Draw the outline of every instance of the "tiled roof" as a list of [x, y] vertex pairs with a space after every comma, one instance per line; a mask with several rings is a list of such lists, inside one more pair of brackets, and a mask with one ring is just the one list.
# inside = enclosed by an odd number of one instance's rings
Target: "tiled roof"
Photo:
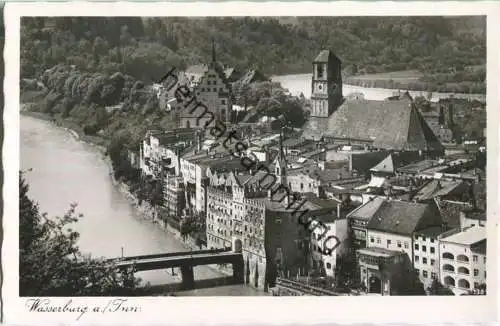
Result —
[[431, 199], [435, 197], [444, 196], [454, 193], [458, 190], [464, 189], [466, 185], [463, 181], [439, 180], [433, 179], [418, 191], [414, 198], [414, 199], [419, 201], [423, 201]]
[[430, 214], [431, 212], [427, 204], [389, 200], [384, 200], [367, 225], [367, 229], [399, 234], [410, 235], [415, 231], [419, 223], [425, 214]]
[[476, 243], [486, 239], [486, 228], [481, 226], [474, 226], [463, 230], [463, 231], [441, 239], [441, 241], [451, 242], [454, 243], [466, 245], [472, 245]]
[[360, 206], [349, 214], [348, 217], [353, 218], [359, 219], [370, 220], [380, 207], [382, 204], [386, 199], [382, 197], [376, 197], [361, 206]]
[[310, 139], [318, 139], [323, 136], [330, 137], [352, 139], [371, 142], [374, 147], [379, 148], [401, 150], [425, 150], [429, 149], [442, 151], [443, 147], [418, 111], [409, 100], [393, 101], [377, 101], [355, 100], [353, 101], [345, 101], [328, 119], [311, 117], [304, 127], [304, 137]]
[[396, 251], [383, 248], [375, 247], [368, 247], [366, 248], [358, 249], [357, 251], [362, 254], [371, 255], [369, 256], [385, 257], [389, 257], [401, 255], [401, 251]]
[[328, 50], [322, 50], [314, 60], [313, 62], [316, 63], [328, 63], [330, 59], [332, 59], [336, 61], [340, 61], [340, 60], [332, 51]]
[[383, 160], [371, 169], [371, 171], [378, 172], [395, 173], [397, 169], [412, 162], [419, 160], [419, 158], [412, 152], [402, 152], [398, 153], [391, 153]]
[[441, 215], [446, 226], [452, 228], [460, 227], [460, 212], [465, 209], [469, 208], [472, 206], [462, 203], [460, 203], [443, 200], [435, 200], [441, 213]]
[[432, 227], [431, 227], [419, 230], [415, 233], [422, 235], [430, 237], [435, 238], [439, 235], [447, 231], [449, 229], [442, 226], [434, 226]]

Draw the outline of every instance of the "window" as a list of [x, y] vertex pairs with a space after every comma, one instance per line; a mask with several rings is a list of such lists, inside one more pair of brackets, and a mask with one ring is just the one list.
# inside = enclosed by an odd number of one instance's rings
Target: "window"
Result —
[[387, 245], [388, 247], [391, 243], [391, 241], [389, 238], [387, 241]]
[[324, 74], [323, 65], [322, 66], [321, 64], [317, 66], [317, 77], [319, 78], [323, 78], [323, 72]]
[[370, 242], [373, 243], [374, 243], [374, 238], [372, 237], [370, 237]]
[[479, 270], [478, 269], [474, 269], [474, 276], [478, 276], [479, 272]]
[[377, 244], [380, 244], [381, 242], [380, 238], [378, 236], [377, 240]]
[[420, 274], [420, 270], [419, 269], [415, 269], [417, 276], [421, 275]]
[[404, 248], [407, 249], [408, 249], [409, 245], [408, 242], [405, 241], [404, 244]]
[[425, 252], [426, 252], [426, 247], [424, 244], [422, 247], [422, 251]]
[[221, 102], [221, 104], [226, 104], [226, 103], [225, 99], [222, 99]]
[[473, 262], [478, 262], [478, 256], [477, 255], [473, 255]]
[[435, 260], [433, 259], [430, 260], [430, 265], [433, 266], [435, 265]]
[[300, 185], [300, 188], [302, 191], [304, 186], [302, 182]]
[[434, 247], [430, 247], [430, 253], [433, 254], [435, 253], [435, 248]]
[[424, 278], [427, 278], [428, 277], [428, 273], [425, 269], [422, 273]]
[[419, 244], [415, 244], [415, 250], [419, 250]]
[[486, 271], [484, 271], [484, 277], [486, 280]]
[[422, 240], [425, 241], [426, 241], [426, 237], [424, 236], [422, 236]]
[[331, 269], [331, 263], [327, 263], [326, 265], [327, 269]]
[[[213, 88], [213, 92], [217, 92], [217, 88]], [[214, 83], [215, 85], [215, 82]]]
[[424, 257], [422, 260], [423, 264], [427, 264], [427, 258]]
[[431, 272], [431, 278], [435, 279], [436, 277], [436, 273], [435, 272]]
[[398, 248], [401, 248], [402, 246], [401, 240], [400, 242], [398, 239], [397, 244]]
[[419, 256], [415, 256], [415, 262], [419, 262]]
[[486, 264], [486, 257], [483, 258], [484, 264]]
[[433, 243], [434, 243], [434, 238], [430, 238], [430, 242]]

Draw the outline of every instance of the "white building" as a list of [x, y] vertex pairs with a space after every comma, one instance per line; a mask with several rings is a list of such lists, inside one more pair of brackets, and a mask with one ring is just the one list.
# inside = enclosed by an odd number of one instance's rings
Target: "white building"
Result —
[[486, 228], [481, 226], [474, 226], [463, 229], [459, 232], [453, 234], [442, 238], [440, 242], [441, 278], [443, 284], [451, 289], [456, 295], [465, 294], [475, 290], [481, 285], [486, 283]]
[[327, 276], [333, 277], [335, 274], [336, 262], [338, 256], [343, 254], [347, 248], [348, 230], [348, 222], [347, 217], [343, 219], [337, 219], [333, 222], [327, 223], [322, 223], [326, 228], [326, 233], [324, 227], [315, 227], [319, 222], [315, 220], [311, 224], [310, 229], [314, 229], [311, 235], [311, 242], [312, 262], [313, 268], [319, 267], [325, 270]]

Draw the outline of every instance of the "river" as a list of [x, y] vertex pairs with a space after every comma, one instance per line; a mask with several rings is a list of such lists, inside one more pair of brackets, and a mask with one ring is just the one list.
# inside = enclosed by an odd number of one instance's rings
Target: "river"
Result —
[[[21, 115], [20, 121], [20, 165], [22, 170], [33, 169], [25, 174], [30, 187], [29, 196], [37, 201], [41, 212], [47, 212], [49, 216], [61, 216], [68, 210], [71, 203], [77, 203], [77, 212], [84, 215], [73, 228], [80, 233], [79, 246], [82, 252], [89, 253], [95, 257], [115, 258], [122, 254], [122, 248], [125, 256], [190, 250], [183, 243], [148, 220], [144, 220], [133, 206], [115, 187], [110, 176], [110, 168], [102, 153], [91, 145], [80, 141], [67, 131], [48, 122], [31, 117]], [[236, 285], [209, 289], [203, 289], [186, 292], [185, 295], [261, 295], [262, 293], [242, 285]], [[149, 271], [137, 273], [138, 277], [152, 285], [180, 282], [180, 276], [172, 276], [165, 271]], [[222, 277], [224, 274], [204, 266], [197, 266], [194, 272], [197, 280]]]
[[[283, 88], [288, 89], [292, 95], [297, 96], [303, 93], [306, 98], [310, 98], [311, 94], [311, 82], [312, 74], [297, 74], [293, 75], [272, 76], [271, 80], [275, 82], [279, 82]], [[375, 88], [348, 85], [343, 83], [343, 95], [346, 96], [352, 93], [363, 93], [365, 100], [371, 100], [380, 101], [392, 96], [399, 91], [395, 89]], [[485, 102], [487, 97], [483, 94], [447, 93], [432, 92], [431, 102], [436, 102], [440, 99], [448, 98], [452, 96], [456, 98], [463, 98], [474, 99]], [[411, 97], [422, 96], [427, 98], [429, 92], [423, 91], [409, 91]]]

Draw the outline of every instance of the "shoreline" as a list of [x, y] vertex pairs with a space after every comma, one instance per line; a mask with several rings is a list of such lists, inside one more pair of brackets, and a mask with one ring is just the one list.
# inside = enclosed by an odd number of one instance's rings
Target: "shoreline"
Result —
[[[108, 168], [110, 173], [110, 181], [115, 188], [131, 205], [134, 210], [145, 220], [150, 222], [155, 225], [169, 236], [173, 236], [186, 250], [197, 250], [201, 249], [195, 243], [188, 235], [187, 241], [183, 240], [179, 231], [173, 228], [166, 223], [156, 217], [158, 213], [148, 203], [144, 202], [140, 205], [136, 196], [130, 192], [129, 187], [126, 183], [115, 179], [111, 162], [108, 156], [104, 156], [102, 159]], [[98, 136], [90, 137], [84, 134], [82, 130], [74, 130], [74, 124], [61, 118], [56, 118], [44, 113], [21, 110], [19, 114], [52, 123], [55, 127], [62, 128], [78, 140], [87, 144], [97, 149], [100, 153], [105, 154], [106, 148], [101, 144], [106, 140]], [[221, 276], [232, 276], [232, 271], [225, 270], [211, 265], [206, 265], [206, 267], [221, 274]], [[100, 142], [95, 140], [95, 138], [101, 138]]]

